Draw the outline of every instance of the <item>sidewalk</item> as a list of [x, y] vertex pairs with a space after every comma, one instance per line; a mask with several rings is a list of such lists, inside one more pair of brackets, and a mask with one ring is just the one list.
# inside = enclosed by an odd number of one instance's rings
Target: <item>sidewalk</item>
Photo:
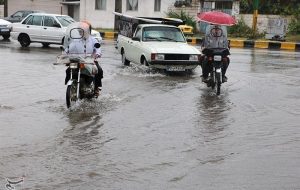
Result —
[[[232, 47], [245, 48], [253, 48], [266, 49], [279, 50], [283, 50], [300, 51], [300, 43], [294, 42], [285, 42], [262, 40], [256, 40], [258, 41], [252, 40], [246, 40], [234, 39], [230, 38], [229, 40], [230, 42], [230, 46]], [[118, 34], [116, 33], [118, 32], [100, 32], [101, 36], [106, 39], [116, 39]], [[202, 38], [192, 37], [188, 37], [187, 39], [188, 43], [195, 45], [200, 45], [202, 42]]]

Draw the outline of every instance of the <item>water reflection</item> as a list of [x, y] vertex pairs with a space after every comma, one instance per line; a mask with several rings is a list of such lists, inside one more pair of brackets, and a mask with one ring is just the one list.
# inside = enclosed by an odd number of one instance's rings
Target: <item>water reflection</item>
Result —
[[228, 100], [228, 96], [225, 94], [218, 96], [214, 95], [216, 94], [210, 91], [206, 91], [200, 95], [199, 101], [197, 105], [201, 117], [201, 121], [204, 125], [205, 126], [209, 128], [215, 127], [216, 128], [222, 128], [229, 125], [228, 118], [228, 114], [232, 106], [232, 103]]

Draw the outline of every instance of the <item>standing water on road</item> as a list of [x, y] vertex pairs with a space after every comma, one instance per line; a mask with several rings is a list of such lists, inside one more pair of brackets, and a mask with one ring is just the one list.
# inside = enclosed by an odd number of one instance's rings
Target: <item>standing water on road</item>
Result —
[[16, 189], [57, 189], [61, 190], [70, 189], [112, 189], [212, 189], [270, 189], [274, 190], [291, 189], [300, 189], [300, 183], [298, 179], [300, 175], [300, 133], [299, 129], [300, 113], [300, 67], [299, 63], [300, 53], [293, 52], [240, 49], [231, 49], [231, 61], [227, 74], [229, 81], [222, 85], [222, 92], [219, 97], [200, 81], [201, 70], [200, 66], [190, 75], [170, 75], [148, 71], [146, 67], [134, 64], [129, 67], [122, 66], [121, 57], [114, 48], [113, 42], [105, 41], [103, 45], [103, 56], [100, 61], [104, 71], [103, 90], [101, 95], [97, 100], [80, 102], [73, 108], [67, 109], [65, 103], [65, 67], [61, 65], [52, 65], [60, 51], [58, 46], [43, 48], [38, 45], [21, 49], [16, 41], [6, 42], [1, 41], [0, 48], [1, 63], [0, 78], [2, 85], [0, 97], [0, 189], [4, 189], [8, 179], [15, 181], [23, 176], [25, 180], [20, 184], [16, 185]]

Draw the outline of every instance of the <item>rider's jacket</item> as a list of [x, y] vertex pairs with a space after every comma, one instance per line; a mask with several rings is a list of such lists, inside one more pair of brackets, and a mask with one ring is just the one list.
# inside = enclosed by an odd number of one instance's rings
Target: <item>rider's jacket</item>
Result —
[[206, 28], [206, 32], [204, 40], [202, 45], [203, 47], [201, 48], [228, 48], [227, 30], [225, 26], [215, 25], [208, 25]]
[[72, 39], [72, 42], [67, 45], [67, 47], [65, 47], [65, 52], [68, 54], [94, 54], [100, 56], [101, 56], [101, 48], [95, 48], [94, 45], [99, 42], [94, 38], [95, 37], [90, 36], [86, 39], [85, 38], [77, 39]]

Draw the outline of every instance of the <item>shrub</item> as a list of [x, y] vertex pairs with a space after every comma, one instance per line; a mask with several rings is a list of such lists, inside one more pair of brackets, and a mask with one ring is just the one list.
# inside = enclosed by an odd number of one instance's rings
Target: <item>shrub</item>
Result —
[[246, 24], [243, 18], [241, 18], [236, 25], [232, 26], [231, 25], [228, 29], [228, 34], [232, 37], [242, 37], [250, 39], [252, 39], [264, 37], [265, 34], [263, 33], [259, 33], [258, 30], [255, 31], [247, 25]]
[[168, 11], [170, 12], [166, 13], [167, 17], [173, 18], [177, 18], [182, 20], [184, 21], [186, 25], [192, 26], [194, 30], [193, 32], [195, 32], [196, 28], [197, 30], [196, 26], [196, 22], [197, 23], [193, 16], [191, 16], [185, 12], [184, 13], [181, 9], [181, 12], [179, 14], [174, 11], [170, 10], [172, 11]]

